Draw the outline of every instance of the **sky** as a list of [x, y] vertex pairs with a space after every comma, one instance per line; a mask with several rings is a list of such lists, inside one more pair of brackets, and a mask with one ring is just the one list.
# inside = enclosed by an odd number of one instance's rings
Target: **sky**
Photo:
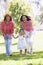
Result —
[[43, 0], [40, 0], [40, 3], [42, 7], [43, 5]]
[[[40, 15], [41, 14], [40, 7], [42, 7], [43, 6], [43, 0], [22, 0], [22, 1], [25, 1], [28, 2], [29, 4], [31, 4], [32, 7], [32, 15], [36, 16], [36, 15]], [[37, 3], [35, 3], [35, 2], [39, 2], [40, 5], [37, 6]], [[18, 0], [21, 1], [21, 0]], [[34, 2], [34, 3], [33, 2]]]
[[[41, 6], [42, 8], [43, 4], [43, 0], [27, 0], [30, 4], [31, 4], [34, 16], [36, 15], [40, 15], [41, 14], [40, 9]], [[38, 6], [36, 5], [38, 4], [32, 3], [36, 1], [37, 3], [39, 1], [40, 5]]]

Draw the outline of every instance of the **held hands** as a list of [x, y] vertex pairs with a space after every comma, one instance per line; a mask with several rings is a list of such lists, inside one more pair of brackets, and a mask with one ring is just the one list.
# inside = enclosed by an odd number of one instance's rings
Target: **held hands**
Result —
[[29, 36], [26, 36], [27, 39]]
[[24, 38], [28, 38], [30, 36], [24, 35], [23, 36]]
[[12, 35], [14, 39], [16, 39], [20, 36], [16, 36], [16, 37], [13, 35]]

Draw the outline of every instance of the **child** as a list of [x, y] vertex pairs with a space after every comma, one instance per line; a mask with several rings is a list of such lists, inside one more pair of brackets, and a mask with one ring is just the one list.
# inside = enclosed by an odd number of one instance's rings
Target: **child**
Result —
[[20, 56], [22, 56], [22, 50], [25, 49], [25, 55], [27, 51], [27, 49], [25, 37], [25, 33], [23, 28], [22, 27], [19, 31], [19, 36], [15, 37], [18, 38], [18, 46], [17, 46], [20, 51]]

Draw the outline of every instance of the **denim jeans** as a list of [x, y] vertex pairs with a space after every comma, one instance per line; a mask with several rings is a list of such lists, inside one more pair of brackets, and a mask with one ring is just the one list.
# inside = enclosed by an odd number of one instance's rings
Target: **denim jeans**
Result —
[[[6, 48], [6, 55], [11, 55], [12, 53], [12, 45], [11, 42], [12, 44], [12, 39], [10, 38], [6, 39], [8, 38], [5, 38], [5, 42]], [[8, 37], [10, 36], [8, 35], [7, 35]]]

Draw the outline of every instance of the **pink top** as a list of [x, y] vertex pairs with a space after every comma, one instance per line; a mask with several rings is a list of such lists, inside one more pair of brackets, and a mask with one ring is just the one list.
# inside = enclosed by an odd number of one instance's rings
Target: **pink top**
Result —
[[24, 30], [31, 32], [29, 31], [33, 30], [32, 22], [31, 21], [27, 21], [27, 23], [23, 22], [21, 22], [21, 26], [25, 29]]
[[14, 30], [14, 23], [12, 21], [7, 25], [5, 21], [4, 20], [1, 24], [1, 29], [3, 34], [13, 34]]
[[0, 32], [1, 30], [1, 22], [0, 24]]

